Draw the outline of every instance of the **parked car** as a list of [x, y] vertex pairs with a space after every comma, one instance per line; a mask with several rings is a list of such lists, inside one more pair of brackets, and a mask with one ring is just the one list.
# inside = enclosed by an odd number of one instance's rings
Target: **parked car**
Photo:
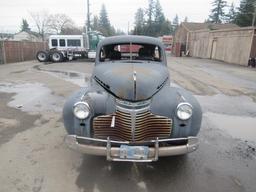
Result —
[[[106, 38], [99, 43], [96, 55], [95, 66], [91, 78], [90, 85], [81, 89], [72, 95], [67, 101], [64, 107], [63, 112], [64, 124], [68, 134], [64, 140], [70, 148], [80, 151], [86, 154], [106, 156], [109, 161], [122, 161], [145, 162], [157, 161], [160, 156], [168, 156], [185, 154], [197, 150], [199, 142], [197, 135], [200, 129], [202, 114], [200, 105], [197, 101], [189, 92], [184, 89], [170, 86], [170, 79], [165, 52], [165, 48], [161, 41], [155, 38], [139, 36], [119, 36]], [[135, 46], [139, 49], [121, 49], [122, 46]]]

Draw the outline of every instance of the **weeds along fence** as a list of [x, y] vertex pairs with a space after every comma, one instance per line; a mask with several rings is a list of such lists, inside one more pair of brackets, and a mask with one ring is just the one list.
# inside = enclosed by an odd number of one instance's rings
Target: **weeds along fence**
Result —
[[45, 42], [38, 42], [20, 41], [0, 41], [0, 64], [14, 63], [17, 62], [27, 61], [36, 59], [36, 55], [37, 51], [47, 49], [47, 43]]

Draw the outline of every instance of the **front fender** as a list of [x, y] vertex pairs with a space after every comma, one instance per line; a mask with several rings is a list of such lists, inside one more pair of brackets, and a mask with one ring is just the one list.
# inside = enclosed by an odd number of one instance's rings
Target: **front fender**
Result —
[[[162, 116], [166, 116], [172, 119], [173, 121], [173, 125], [172, 129], [171, 138], [178, 138], [182, 137], [195, 136], [197, 135], [199, 131], [201, 126], [202, 112], [200, 104], [198, 102], [194, 96], [189, 92], [184, 89], [175, 87], [166, 86], [161, 89], [152, 99], [151, 108], [152, 113], [157, 114]], [[187, 102], [191, 104], [193, 108], [193, 112], [192, 117], [188, 120], [187, 121], [183, 121], [178, 118], [176, 114], [176, 109], [178, 105], [181, 102]]]
[[[108, 113], [114, 113], [115, 110], [114, 97], [112, 96], [102, 89], [90, 87], [85, 87], [87, 88], [82, 88], [78, 91], [71, 95], [67, 100], [65, 104], [63, 109], [63, 113], [64, 125], [68, 133], [68, 134], [72, 134], [89, 137], [91, 136], [91, 129], [92, 118], [96, 116]], [[75, 103], [81, 101], [86, 101], [89, 105], [91, 110], [88, 118], [84, 120], [80, 120], [75, 117], [73, 113], [73, 107]]]

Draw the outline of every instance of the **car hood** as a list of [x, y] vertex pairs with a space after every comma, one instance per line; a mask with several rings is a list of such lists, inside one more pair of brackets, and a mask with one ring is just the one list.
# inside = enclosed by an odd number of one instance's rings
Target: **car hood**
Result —
[[137, 63], [110, 62], [106, 63], [102, 63], [95, 66], [93, 74], [94, 79], [103, 87], [109, 91], [117, 97], [121, 99], [132, 101], [136, 101], [145, 100], [150, 98], [158, 91], [159, 91], [166, 82], [169, 81], [169, 74], [168, 70], [166, 66], [160, 63], [144, 62], [146, 63]]

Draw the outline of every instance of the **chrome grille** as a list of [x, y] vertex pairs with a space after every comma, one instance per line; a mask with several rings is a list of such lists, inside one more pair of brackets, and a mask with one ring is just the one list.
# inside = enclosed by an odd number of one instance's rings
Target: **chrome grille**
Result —
[[[157, 138], [168, 138], [171, 133], [172, 124], [172, 120], [166, 117], [162, 116], [158, 116], [153, 114], [148, 111], [134, 113], [124, 112], [117, 109], [116, 113], [109, 115], [104, 115], [93, 118], [93, 132], [95, 138], [106, 139], [109, 137], [113, 140], [129, 141], [134, 142], [142, 141], [146, 141]], [[111, 127], [112, 119], [114, 115], [115, 117], [114, 127]]]

